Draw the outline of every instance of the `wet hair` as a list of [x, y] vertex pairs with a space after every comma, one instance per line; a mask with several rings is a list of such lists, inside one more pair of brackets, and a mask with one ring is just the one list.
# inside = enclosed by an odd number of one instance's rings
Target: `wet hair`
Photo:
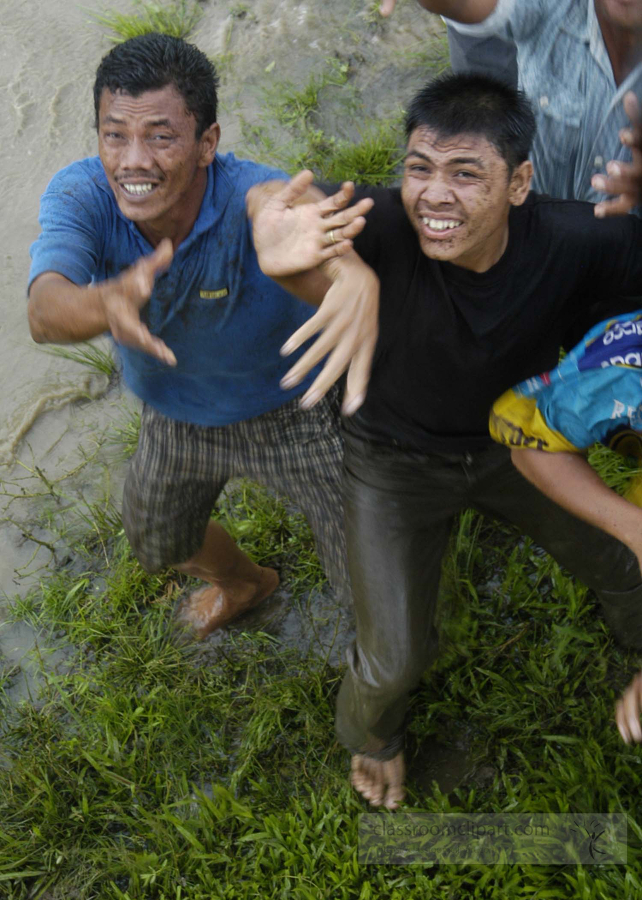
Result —
[[507, 164], [510, 173], [528, 157], [536, 131], [536, 122], [530, 103], [523, 93], [493, 78], [476, 74], [449, 74], [440, 76], [426, 85], [412, 100], [406, 115], [405, 125], [407, 138], [417, 128], [428, 128], [442, 138], [451, 138], [458, 135], [467, 134], [482, 136], [495, 147]]
[[94, 89], [95, 125], [98, 130], [100, 99], [105, 88], [114, 93], [121, 92], [136, 97], [147, 91], [159, 90], [169, 85], [173, 86], [183, 97], [187, 111], [196, 117], [196, 139], [200, 138], [204, 131], [216, 121], [217, 107], [217, 77], [213, 64], [197, 47], [178, 38], [158, 33], [152, 33], [132, 38], [115, 46], [102, 60], [97, 70]]

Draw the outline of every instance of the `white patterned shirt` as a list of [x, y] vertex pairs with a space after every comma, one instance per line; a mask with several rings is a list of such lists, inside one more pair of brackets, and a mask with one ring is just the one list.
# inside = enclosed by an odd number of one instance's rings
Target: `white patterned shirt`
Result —
[[598, 202], [607, 196], [591, 187], [591, 176], [603, 172], [609, 160], [631, 161], [630, 151], [620, 143], [619, 130], [630, 125], [622, 104], [623, 96], [632, 89], [640, 99], [642, 92], [642, 63], [617, 87], [610, 61], [595, 11], [594, 0], [499, 0], [495, 9], [481, 24], [471, 25], [449, 22], [460, 33], [478, 37], [494, 35], [514, 41], [517, 48], [520, 86], [532, 103], [537, 121], [537, 132], [531, 156], [535, 172], [533, 190], [559, 198]]

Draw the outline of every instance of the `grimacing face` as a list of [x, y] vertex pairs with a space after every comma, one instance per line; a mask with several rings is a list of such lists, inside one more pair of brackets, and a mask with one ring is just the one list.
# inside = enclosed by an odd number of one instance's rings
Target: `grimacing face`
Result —
[[497, 262], [505, 250], [508, 238], [508, 217], [511, 206], [523, 203], [529, 191], [532, 168], [529, 162], [517, 167], [510, 178], [507, 164], [496, 148], [485, 137], [464, 134], [445, 139], [426, 127], [419, 127], [410, 135], [405, 162], [402, 189], [402, 202], [412, 225], [417, 233], [422, 251], [428, 257], [449, 262], [479, 272], [485, 271]]
[[183, 98], [174, 86], [169, 85], [159, 90], [147, 91], [137, 97], [121, 92], [113, 93], [105, 88], [100, 99], [98, 137], [100, 158], [122, 214], [140, 226], [162, 234], [169, 223], [178, 221], [186, 215], [192, 215], [194, 204], [198, 213], [206, 179], [206, 168], [214, 159], [220, 128], [214, 124], [196, 139], [196, 118], [187, 111]]

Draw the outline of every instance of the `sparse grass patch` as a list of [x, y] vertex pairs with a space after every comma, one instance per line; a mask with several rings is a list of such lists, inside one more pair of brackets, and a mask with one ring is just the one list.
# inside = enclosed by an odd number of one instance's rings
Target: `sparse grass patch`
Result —
[[110, 32], [110, 40], [114, 43], [119, 43], [134, 37], [150, 33], [157, 32], [180, 38], [186, 38], [191, 34], [202, 16], [201, 8], [196, 0], [176, 0], [176, 2], [156, 3], [145, 0], [133, 0], [134, 11], [130, 13], [122, 13], [112, 7], [102, 12], [94, 11], [90, 13], [93, 20]]
[[329, 59], [323, 72], [319, 74], [311, 74], [306, 84], [301, 88], [288, 82], [280, 82], [272, 86], [266, 93], [266, 107], [279, 123], [289, 128], [304, 129], [309, 123], [310, 117], [318, 108], [320, 91], [329, 86], [339, 87], [347, 83], [349, 68], [348, 64], [336, 59]]
[[112, 428], [107, 440], [108, 443], [119, 447], [122, 459], [129, 459], [133, 455], [137, 448], [141, 424], [141, 413], [139, 409], [134, 409], [125, 404], [123, 408], [125, 413], [122, 419]]
[[339, 141], [324, 162], [321, 177], [330, 182], [352, 180], [361, 185], [388, 185], [394, 178], [399, 164], [403, 158], [401, 144], [403, 139], [402, 132], [396, 122], [384, 122], [377, 124], [372, 124], [363, 131], [358, 142]]
[[82, 342], [73, 346], [67, 346], [53, 345], [39, 348], [42, 353], [76, 362], [98, 373], [103, 374], [112, 379], [116, 376], [117, 368], [113, 355], [96, 344], [89, 342]]
[[435, 37], [416, 50], [409, 49], [397, 52], [395, 55], [398, 62], [405, 67], [421, 69], [425, 74], [426, 78], [439, 76], [450, 67], [450, 56], [447, 38], [444, 34]]

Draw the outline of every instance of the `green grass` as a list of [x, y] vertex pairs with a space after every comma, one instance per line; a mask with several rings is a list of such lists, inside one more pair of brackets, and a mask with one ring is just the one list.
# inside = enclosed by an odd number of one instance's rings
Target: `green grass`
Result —
[[[403, 153], [403, 137], [400, 113], [388, 120], [370, 120], [362, 118], [357, 139], [340, 138], [329, 134], [321, 125], [322, 101], [328, 88], [347, 89], [350, 75], [349, 65], [338, 59], [328, 59], [322, 73], [312, 73], [302, 88], [287, 82], [279, 82], [264, 92], [265, 112], [261, 124], [241, 121], [244, 143], [249, 154], [256, 160], [278, 166], [292, 173], [309, 167], [318, 179], [328, 182], [351, 180], [368, 185], [386, 185], [394, 181]], [[340, 99], [346, 116], [353, 119], [358, 103], [351, 90]], [[275, 122], [281, 126], [281, 133], [274, 129]], [[283, 141], [283, 129], [288, 138]]]
[[[74, 650], [66, 669], [58, 671], [42, 662], [42, 697], [16, 707], [6, 700], [16, 671], [3, 672], [0, 778], [0, 896], [10, 898], [227, 898], [403, 898], [603, 898], [640, 896], [642, 868], [634, 850], [628, 867], [440, 867], [361, 866], [356, 863], [358, 814], [367, 809], [347, 785], [347, 756], [333, 739], [333, 704], [341, 673], [316, 655], [305, 655], [273, 635], [231, 628], [220, 642], [186, 647], [173, 639], [170, 615], [184, 584], [170, 574], [147, 576], [131, 557], [117, 520], [95, 515], [95, 537], [77, 549], [75, 564], [56, 573], [27, 601], [16, 602], [14, 615], [63, 638]], [[446, 745], [465, 737], [478, 764], [494, 774], [482, 783], [472, 774], [449, 796], [410, 779], [409, 809], [428, 811], [623, 811], [630, 814], [630, 841], [639, 847], [640, 831], [635, 821], [640, 785], [640, 749], [623, 746], [612, 723], [613, 702], [639, 661], [615, 648], [589, 594], [508, 527], [498, 528], [467, 512], [453, 538], [441, 606], [444, 646], [440, 661], [413, 696], [408, 752], [411, 771], [420, 764], [422, 742], [435, 735]], [[280, 560], [281, 569], [291, 567], [309, 541], [300, 521], [253, 486], [244, 484], [224, 501], [221, 518], [258, 561]], [[318, 585], [318, 572], [299, 585], [301, 592]]]
[[322, 162], [321, 178], [330, 182], [351, 180], [363, 185], [387, 185], [394, 179], [403, 156], [401, 148], [402, 133], [398, 123], [385, 121], [365, 128], [357, 142], [340, 141], [334, 146], [333, 150]]
[[103, 12], [91, 11], [92, 19], [110, 32], [110, 40], [116, 44], [134, 37], [154, 32], [158, 32], [179, 38], [187, 38], [194, 30], [202, 16], [202, 11], [196, 0], [176, 0], [176, 2], [156, 3], [145, 0], [133, 0], [134, 11], [130, 13], [123, 13], [111, 7]]
[[588, 460], [608, 486], [623, 495], [633, 480], [638, 479], [642, 472], [639, 459], [624, 458], [619, 454], [600, 444], [596, 444], [589, 450]]
[[98, 373], [106, 375], [111, 379], [116, 375], [116, 363], [111, 353], [90, 342], [83, 342], [70, 347], [66, 346], [54, 345], [43, 348], [39, 348], [43, 353], [60, 358], [76, 362]]
[[128, 459], [132, 457], [137, 447], [141, 423], [141, 414], [140, 410], [131, 408], [128, 404], [124, 404], [124, 415], [113, 427], [107, 439], [108, 443], [118, 448], [121, 459]]
[[285, 127], [303, 129], [308, 125], [311, 117], [319, 107], [321, 91], [329, 86], [340, 87], [347, 83], [349, 75], [349, 65], [338, 59], [329, 59], [323, 71], [319, 74], [311, 74], [307, 82], [302, 88], [288, 82], [277, 82], [265, 92], [265, 106], [278, 122]]

